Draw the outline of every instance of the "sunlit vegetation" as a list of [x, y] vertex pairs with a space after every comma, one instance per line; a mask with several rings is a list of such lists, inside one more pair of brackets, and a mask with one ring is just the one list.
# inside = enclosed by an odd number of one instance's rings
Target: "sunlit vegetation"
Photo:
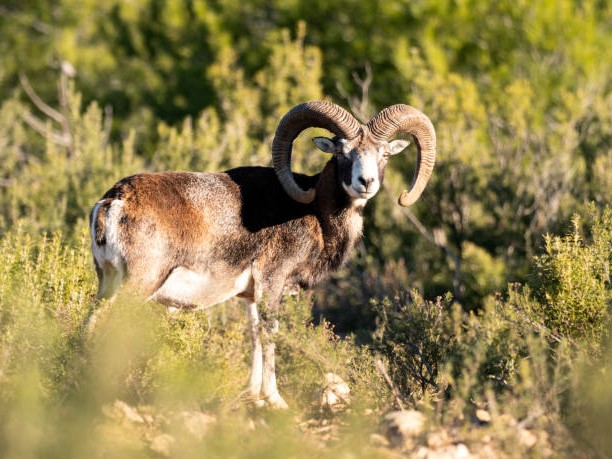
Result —
[[[383, 457], [412, 456], [459, 445], [482, 457], [606, 457], [611, 454], [612, 392], [610, 326], [612, 307], [612, 178], [612, 8], [608, 2], [560, 0], [527, 1], [236, 1], [174, 2], [162, 0], [94, 1], [8, 1], [0, 5], [0, 456], [8, 458], [49, 457]], [[100, 315], [92, 331], [85, 324], [94, 307], [96, 281], [89, 249], [87, 213], [103, 192], [121, 177], [143, 170], [221, 170], [241, 165], [269, 165], [271, 140], [279, 118], [294, 104], [313, 99], [331, 99], [364, 120], [393, 102], [411, 104], [431, 117], [439, 139], [435, 173], [420, 202], [405, 210], [394, 199], [411, 181], [415, 151], [392, 161], [383, 188], [367, 208], [365, 237], [348, 266], [310, 295], [306, 291], [284, 298], [278, 342], [279, 387], [292, 408], [284, 414], [254, 409], [243, 394], [248, 377], [250, 348], [243, 305], [233, 301], [204, 312], [170, 315], [159, 305], [123, 294]], [[426, 429], [399, 440], [388, 432], [385, 414], [402, 408], [422, 413]], [[327, 159], [310, 145], [311, 131], [298, 138], [294, 160], [296, 170], [315, 173]], [[350, 387], [350, 397], [332, 408], [323, 403], [327, 373], [339, 375]]]

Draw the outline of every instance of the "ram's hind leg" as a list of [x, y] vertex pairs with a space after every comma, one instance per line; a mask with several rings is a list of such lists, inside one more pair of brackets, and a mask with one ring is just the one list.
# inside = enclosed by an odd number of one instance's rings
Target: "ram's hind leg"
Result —
[[278, 391], [275, 370], [275, 344], [274, 340], [275, 336], [278, 332], [278, 328], [279, 324], [277, 319], [271, 319], [267, 321], [265, 333], [266, 341], [263, 347], [263, 372], [261, 393], [263, 398], [272, 408], [283, 409], [289, 408], [287, 404]]
[[[124, 271], [121, 266], [119, 269], [109, 263], [105, 263], [103, 267], [99, 265], [98, 261], [94, 259], [95, 268], [98, 279], [98, 289], [95, 300], [92, 304], [84, 320], [82, 328], [87, 336], [91, 335], [96, 324], [99, 321], [100, 317], [104, 315], [108, 308], [109, 303], [113, 301], [118, 289], [122, 282], [124, 277]], [[103, 300], [108, 300], [104, 305], [102, 302]]]
[[123, 280], [124, 276], [122, 267], [117, 268], [109, 263], [105, 263], [103, 267], [100, 267], [97, 261], [95, 261], [95, 266], [98, 279], [98, 291], [96, 295], [96, 300], [109, 299], [113, 299], [117, 291]]

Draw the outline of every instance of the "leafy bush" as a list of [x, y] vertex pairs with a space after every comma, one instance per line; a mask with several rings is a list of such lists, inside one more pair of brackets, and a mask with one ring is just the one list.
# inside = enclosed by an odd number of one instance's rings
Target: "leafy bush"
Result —
[[[573, 220], [573, 232], [566, 236], [546, 236], [543, 254], [535, 258], [530, 286], [510, 285], [506, 293], [490, 297], [483, 308], [477, 311], [466, 312], [449, 299], [426, 302], [416, 293], [374, 303], [378, 316], [377, 328], [373, 335], [372, 349], [383, 356], [389, 366], [389, 373], [402, 398], [416, 405], [423, 404], [434, 413], [433, 424], [463, 430], [459, 438], [478, 443], [493, 430], [498, 441], [508, 441], [504, 449], [515, 443], [517, 456], [527, 454], [528, 449], [519, 441], [520, 431], [502, 425], [512, 420], [511, 425], [526, 426], [556, 443], [556, 452], [571, 452], [582, 440], [590, 442], [588, 448], [606, 448], [606, 436], [598, 429], [591, 431], [587, 426], [596, 419], [598, 423], [609, 418], [608, 410], [600, 405], [611, 396], [597, 378], [602, 377], [606, 380], [610, 364], [609, 358], [601, 353], [608, 334], [611, 292], [609, 273], [612, 253], [612, 209], [598, 211], [591, 206], [589, 221], [583, 228], [577, 215]], [[475, 427], [473, 420], [478, 419], [478, 410], [487, 411], [486, 429]], [[547, 454], [548, 442], [537, 443], [538, 454]], [[579, 436], [569, 437], [565, 423], [578, 429]]]
[[608, 208], [598, 216], [592, 209], [591, 222], [588, 226], [591, 233], [586, 241], [582, 233], [580, 217], [575, 216], [572, 222], [574, 230], [566, 236], [545, 236], [545, 253], [536, 257], [533, 280], [534, 292], [539, 301], [538, 312], [546, 326], [556, 334], [576, 340], [593, 352], [598, 353], [607, 334], [607, 327], [612, 309], [612, 285], [610, 275], [610, 268], [612, 260], [612, 211]]
[[409, 298], [396, 299], [392, 303], [388, 298], [380, 302], [373, 301], [374, 309], [377, 313], [377, 327], [373, 335], [372, 349], [386, 357], [392, 378], [406, 398], [413, 401], [423, 397], [430, 391], [436, 388], [440, 365], [445, 361], [454, 337], [447, 332], [445, 320], [451, 305], [450, 297], [444, 300], [440, 298], [435, 302], [424, 301], [416, 292]]

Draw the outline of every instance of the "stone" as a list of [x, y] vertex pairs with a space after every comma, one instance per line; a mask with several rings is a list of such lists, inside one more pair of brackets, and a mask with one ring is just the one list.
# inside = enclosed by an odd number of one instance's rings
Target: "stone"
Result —
[[197, 411], [184, 411], [177, 414], [177, 419], [183, 428], [184, 427], [187, 431], [187, 432], [197, 439], [200, 440], [207, 434], [210, 429], [210, 427], [216, 423], [216, 418], [210, 415]]
[[387, 438], [380, 434], [374, 433], [370, 435], [370, 444], [376, 447], [385, 447], [385, 448], [390, 446]]
[[476, 418], [480, 424], [488, 424], [492, 421], [491, 415], [488, 411], [481, 409], [477, 409], [475, 413]]
[[435, 449], [437, 448], [441, 448], [450, 444], [452, 444], [452, 441], [448, 434], [445, 430], [441, 430], [432, 432], [427, 435], [427, 443], [428, 447]]
[[530, 449], [537, 443], [538, 439], [536, 435], [529, 430], [523, 428], [519, 428], [517, 434], [519, 442], [527, 448]]
[[172, 446], [175, 442], [175, 439], [172, 435], [164, 433], [154, 437], [150, 444], [150, 449], [154, 452], [158, 454], [166, 457], [170, 457], [171, 453]]
[[383, 419], [383, 424], [384, 432], [389, 441], [393, 446], [406, 448], [411, 446], [415, 438], [420, 436], [424, 433], [425, 420], [425, 416], [417, 410], [408, 410], [406, 411], [395, 411], [387, 414]]
[[414, 457], [418, 459], [469, 459], [474, 457], [470, 452], [466, 445], [462, 443], [448, 445], [442, 448], [433, 448], [421, 447], [419, 449]]
[[348, 405], [350, 401], [350, 389], [347, 383], [339, 376], [333, 373], [326, 373], [324, 376], [325, 382], [325, 386], [319, 397], [319, 402], [322, 408], [334, 409], [341, 405]]

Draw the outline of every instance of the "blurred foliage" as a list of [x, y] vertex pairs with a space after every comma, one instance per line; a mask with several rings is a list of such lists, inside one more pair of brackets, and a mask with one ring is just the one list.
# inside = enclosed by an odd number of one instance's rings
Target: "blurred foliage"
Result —
[[[152, 456], [152, 442], [170, 431], [180, 456], [227, 456], [297, 457], [319, 455], [323, 428], [327, 453], [341, 456], [360, 451], [367, 457], [387, 457], [388, 451], [368, 442], [383, 411], [403, 401], [427, 414], [429, 426], [445, 428], [477, 452], [487, 437], [512, 457], [559, 455], [569, 455], [577, 446], [587, 454], [609, 454], [609, 340], [612, 168], [612, 9], [611, 2], [563, 0], [481, 2], [476, 0], [386, 1], [138, 0], [127, 2], [10, 0], [0, 3], [0, 452], [2, 457]], [[202, 313], [168, 316], [156, 306], [125, 297], [112, 306], [90, 340], [83, 338], [83, 321], [92, 307], [95, 278], [88, 253], [87, 216], [92, 205], [119, 178], [143, 170], [221, 170], [241, 165], [270, 165], [270, 143], [280, 117], [295, 104], [314, 99], [334, 100], [364, 120], [393, 102], [413, 105], [431, 117], [439, 137], [435, 174], [418, 204], [407, 210], [394, 204], [400, 191], [408, 186], [416, 163], [414, 146], [389, 164], [384, 188], [366, 207], [365, 237], [348, 267], [317, 288], [313, 297], [286, 298], [278, 346], [279, 384], [292, 406], [298, 406], [299, 429], [284, 415], [253, 413], [239, 396], [248, 372], [248, 344], [240, 306], [229, 303]], [[353, 388], [353, 411], [334, 415], [315, 408], [324, 372], [339, 373]], [[172, 417], [181, 409], [214, 412], [216, 426], [202, 438], [187, 437]], [[294, 169], [315, 174], [328, 158], [311, 147], [312, 129], [295, 140]], [[124, 400], [150, 421], [132, 425], [112, 414], [117, 399]], [[526, 428], [539, 433], [537, 444], [529, 448], [519, 441]], [[488, 410], [493, 421], [473, 423], [478, 409]], [[382, 378], [377, 360], [386, 368], [397, 395]], [[321, 326], [311, 326], [311, 310]]]
[[535, 292], [542, 306], [540, 312], [545, 323], [554, 333], [581, 341], [591, 352], [600, 352], [600, 348], [607, 334], [607, 324], [612, 307], [612, 281], [610, 277], [610, 271], [612, 260], [612, 212], [607, 207], [601, 216], [594, 211], [590, 218], [588, 241], [584, 241], [584, 237], [581, 233], [580, 220], [577, 216], [573, 219], [573, 231], [569, 235], [560, 237], [547, 236], [545, 240], [545, 253], [535, 258], [535, 275], [533, 281]]
[[[293, 425], [293, 414], [254, 412], [246, 397], [242, 397], [250, 366], [250, 340], [246, 331], [246, 318], [240, 302], [222, 305], [215, 309], [193, 313], [167, 314], [161, 305], [145, 303], [126, 294], [111, 305], [105, 304], [92, 332], [83, 327], [94, 302], [95, 277], [90, 266], [87, 235], [83, 232], [69, 245], [62, 235], [32, 237], [20, 226], [5, 235], [0, 243], [0, 456], [8, 458], [49, 457], [155, 457], [154, 437], [173, 434], [176, 442], [171, 449], [182, 457], [226, 457], [231, 449], [233, 457], [284, 457], [305, 457], [321, 450], [316, 436]], [[367, 426], [361, 416], [341, 415], [342, 421], [357, 429], [346, 434], [346, 444], [333, 447], [338, 451], [351, 451], [356, 441], [374, 457], [386, 457], [367, 444], [367, 435], [376, 425], [375, 417], [388, 402], [390, 395], [373, 366], [373, 354], [349, 341], [335, 338], [329, 325], [314, 328], [310, 323], [309, 298], [295, 297], [284, 302], [283, 323], [278, 342], [279, 382], [288, 401], [299, 410], [294, 413], [304, 424], [310, 418], [329, 423], [330, 413], [321, 412], [316, 403], [323, 387], [323, 374], [333, 370], [351, 384], [351, 397], [356, 410], [369, 409]], [[193, 412], [208, 413], [214, 424], [210, 431], [196, 435], [176, 419]]]

